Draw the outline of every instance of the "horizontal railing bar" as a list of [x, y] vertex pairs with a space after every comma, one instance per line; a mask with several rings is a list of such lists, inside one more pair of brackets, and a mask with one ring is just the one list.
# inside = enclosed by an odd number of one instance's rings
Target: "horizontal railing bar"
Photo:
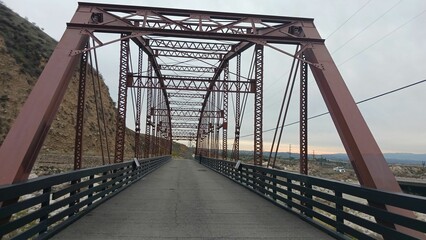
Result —
[[[255, 192], [264, 198], [306, 219], [317, 226], [322, 223], [313, 221], [314, 217], [327, 225], [335, 228], [334, 230], [327, 227], [319, 227], [339, 238], [345, 238], [343, 232], [357, 238], [374, 239], [360, 230], [345, 226], [345, 220], [353, 223], [365, 229], [386, 237], [410, 239], [414, 238], [386, 225], [379, 224], [377, 219], [389, 222], [390, 226], [397, 225], [421, 232], [426, 232], [426, 222], [392, 213], [369, 204], [389, 205], [426, 214], [426, 198], [407, 194], [382, 191], [315, 177], [293, 173], [241, 163], [238, 170], [234, 168], [236, 162], [206, 158], [201, 158], [200, 163]], [[370, 216], [375, 220], [371, 221], [352, 213], [347, 208]], [[351, 196], [365, 200], [367, 203], [360, 203], [345, 196]]]
[[344, 212], [342, 214], [345, 219], [362, 227], [373, 231], [379, 234], [384, 234], [390, 236], [395, 239], [414, 239], [412, 240], [418, 239], [402, 233], [397, 231], [397, 230], [378, 224], [375, 222], [370, 221], [358, 216]]
[[110, 178], [113, 178], [123, 173], [128, 172], [128, 170], [124, 169], [119, 172], [109, 173], [111, 174], [106, 175], [102, 175], [101, 177], [90, 179], [89, 180], [74, 184], [69, 187], [66, 188], [53, 193], [52, 195], [52, 199], [54, 200], [67, 194], [73, 191], [78, 190], [91, 184], [92, 184], [103, 181]]
[[[19, 218], [6, 223], [0, 226], [0, 237], [22, 227], [34, 221], [40, 221], [33, 226], [19, 234], [11, 237], [16, 238], [30, 238], [38, 233], [38, 239], [43, 239], [48, 236], [51, 236], [58, 231], [58, 225], [52, 227], [51, 225], [62, 220], [66, 220], [58, 224], [61, 229], [82, 216], [87, 212], [121, 191], [167, 162], [171, 156], [164, 157], [152, 158], [139, 160], [141, 166], [137, 168], [133, 161], [88, 169], [79, 170], [72, 172], [32, 179], [22, 183], [0, 186], [1, 199], [5, 202], [15, 199], [23, 195], [35, 193], [44, 190], [42, 194], [33, 197], [13, 204], [3, 206], [0, 210], [0, 218], [5, 218], [29, 208], [39, 205], [39, 208], [28, 214]], [[77, 182], [56, 192], [51, 192], [52, 187], [60, 185], [69, 182]], [[57, 200], [49, 203], [50, 199]], [[60, 210], [54, 215], [51, 213]], [[82, 181], [87, 177], [90, 179]], [[65, 196], [64, 200], [59, 198]], [[96, 175], [101, 175], [98, 177], [93, 177]]]
[[344, 225], [340, 226], [340, 228], [343, 232], [351, 236], [352, 236], [352, 240], [354, 238], [356, 239], [377, 240], [377, 239], [370, 236], [362, 232], [358, 231], [355, 229], [346, 225]]
[[112, 170], [119, 168], [122, 166], [132, 165], [133, 161], [129, 161], [124, 163], [120, 163], [116, 165], [110, 165], [101, 167], [86, 169], [78, 170], [72, 171], [74, 172], [63, 173], [51, 176], [45, 176], [37, 178], [31, 179], [25, 182], [8, 185], [0, 186], [0, 201], [14, 198], [40, 190], [49, 186], [61, 184], [66, 182], [75, 180], [101, 172]]
[[[401, 215], [400, 215], [380, 209], [361, 204], [347, 199], [343, 199], [338, 203], [345, 207], [376, 217], [380, 219], [391, 219], [396, 224], [417, 230], [421, 232], [426, 232], [426, 222], [415, 219]], [[368, 209], [366, 212], [366, 208]]]
[[0, 209], [0, 219], [11, 216], [13, 214], [42, 203], [50, 198], [50, 193], [43, 193], [43, 194], [36, 196], [32, 198], [21, 201], [14, 204], [5, 206], [1, 208]]

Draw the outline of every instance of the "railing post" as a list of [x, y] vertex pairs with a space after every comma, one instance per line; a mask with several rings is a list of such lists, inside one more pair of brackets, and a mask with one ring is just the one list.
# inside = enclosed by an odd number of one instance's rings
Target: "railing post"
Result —
[[[92, 187], [93, 189], [94, 184], [93, 183], [89, 185], [88, 187], [89, 191]], [[94, 179], [94, 175], [90, 175], [89, 179], [92, 180]], [[89, 193], [91, 194], [88, 194], [88, 198], [91, 198], [93, 195], [93, 193]], [[92, 201], [91, 201], [86, 205], [89, 206], [92, 204]]]
[[[49, 194], [46, 200], [47, 201], [42, 202], [41, 205], [41, 209], [43, 209], [49, 206], [50, 204], [50, 198], [51, 188], [50, 186], [48, 187], [43, 189], [43, 194]], [[44, 221], [48, 219], [49, 215], [49, 211], [46, 211], [44, 215], [39, 219], [39, 224], [43, 224]], [[48, 227], [48, 225], [47, 225], [41, 230], [40, 230], [39, 234], [41, 234], [47, 231]]]
[[276, 188], [277, 186], [276, 179], [277, 181], [277, 177], [274, 173], [273, 175], [270, 176], [275, 180], [273, 180], [273, 184], [272, 184], [274, 187], [275, 188], [271, 191], [274, 193], [273, 197], [274, 201], [277, 201], [277, 198], [275, 197], [277, 194]]
[[[79, 200], [76, 200], [69, 203], [69, 208], [73, 208], [73, 206], [77, 204], [78, 202], [79, 204]], [[71, 197], [76, 194], [79, 193], [79, 190], [75, 190], [71, 192], [70, 193], [70, 197]], [[76, 179], [78, 180], [73, 180], [71, 181], [71, 185], [72, 185], [76, 184], [80, 182], [80, 179]], [[68, 217], [72, 217], [74, 214], [78, 212], [78, 210], [74, 210], [73, 212], [68, 215]]]
[[[301, 193], [304, 197], [312, 200], [312, 194], [306, 192], [302, 192], [304, 193]], [[306, 202], [301, 202], [303, 203], [301, 204], [307, 208], [312, 210], [313, 209], [311, 204], [310, 204]], [[312, 185], [308, 183], [304, 183], [302, 184], [305, 189], [312, 189]], [[312, 214], [307, 212], [304, 212], [304, 214], [308, 217], [312, 218]]]
[[343, 210], [343, 205], [341, 204], [342, 196], [342, 192], [338, 191], [335, 191], [335, 196], [336, 220], [336, 225], [335, 227], [337, 232], [344, 234], [343, 233], [342, 226], [344, 225]]
[[[287, 184], [288, 182], [287, 192], [290, 193], [292, 193], [292, 189], [291, 184], [292, 186], [292, 181], [291, 179], [287, 177]], [[287, 194], [287, 198], [289, 202], [292, 202], [292, 196], [291, 198], [290, 194]], [[291, 204], [287, 204], [287, 206], [290, 210], [292, 207], [292, 205]]]

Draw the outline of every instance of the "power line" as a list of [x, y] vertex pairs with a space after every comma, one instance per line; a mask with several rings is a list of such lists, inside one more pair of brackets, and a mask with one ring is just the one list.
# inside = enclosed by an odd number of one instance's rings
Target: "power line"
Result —
[[[426, 79], [425, 79], [414, 83], [403, 86], [399, 88], [394, 89], [368, 98], [356, 102], [357, 105], [363, 103], [382, 97], [390, 94], [393, 93], [409, 88], [419, 84], [424, 83], [426, 82]], [[308, 120], [314, 119], [329, 114], [329, 112], [325, 112], [320, 114], [319, 114], [308, 118]], [[283, 126], [284, 127], [286, 127], [294, 125], [299, 123], [301, 121], [297, 121], [290, 123]], [[263, 133], [273, 131], [277, 128], [273, 128], [263, 131]], [[255, 134], [247, 134], [249, 135], [240, 136], [240, 138], [242, 138], [252, 136]]]
[[407, 21], [402, 24], [387, 34], [376, 41], [370, 45], [352, 56], [345, 60], [337, 66], [340, 66], [346, 63], [362, 53], [366, 51], [377, 44], [378, 43], [391, 35], [395, 32], [407, 25], [409, 23], [425, 13], [426, 13], [426, 10], [423, 10], [423, 11], [411, 18]]
[[332, 53], [336, 53], [337, 52], [358, 36], [369, 28], [375, 23], [383, 17], [393, 9], [399, 4], [403, 1], [401, 0], [399, 1], [386, 11], [372, 22], [365, 27], [360, 31], [348, 40], [342, 45], [333, 51]]
[[355, 12], [346, 20], [337, 28], [328, 36], [325, 38], [328, 39], [332, 36], [340, 29], [351, 19], [357, 14], [372, 1], [370, 0], [368, 1], [363, 5]]

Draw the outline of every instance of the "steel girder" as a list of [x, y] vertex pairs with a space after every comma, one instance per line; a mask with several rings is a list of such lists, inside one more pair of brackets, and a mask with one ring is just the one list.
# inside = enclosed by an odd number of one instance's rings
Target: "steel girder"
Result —
[[[301, 42], [324, 42], [319, 38], [310, 39], [306, 37], [299, 37], [289, 33], [289, 28], [302, 22], [312, 23], [314, 19], [244, 14], [211, 12], [205, 11], [183, 10], [160, 8], [155, 8], [132, 6], [124, 6], [104, 4], [80, 3], [80, 6], [88, 5], [97, 9], [103, 12], [122, 12], [130, 15], [125, 18], [120, 18], [120, 20], [129, 22], [133, 25], [124, 27], [114, 24], [81, 24], [73, 23], [68, 25], [68, 27], [79, 28], [86, 27], [99, 31], [114, 33], [125, 31], [132, 32], [146, 32], [152, 35], [156, 35], [168, 37], [187, 37], [203, 39], [209, 39], [239, 41], [247, 41], [247, 39], [267, 41], [271, 43], [298, 44]], [[274, 33], [263, 36], [261, 33], [264, 29]], [[220, 24], [221, 20], [229, 23], [227, 24]], [[197, 23], [193, 22], [197, 19]]]
[[218, 60], [222, 59], [224, 54], [207, 52], [208, 53], [178, 50], [171, 50], [155, 49], [153, 54], [157, 57], [162, 57], [160, 56], [169, 57], [192, 58], [193, 59], [213, 59]]
[[255, 68], [256, 86], [254, 104], [254, 165], [262, 165], [263, 161], [263, 139], [262, 135], [263, 131], [263, 122], [262, 124], [263, 118], [263, 57], [264, 49], [263, 45], [257, 44], [255, 47]]
[[[144, 157], [146, 158], [150, 157], [151, 145], [151, 130], [152, 124], [151, 109], [153, 105], [152, 104], [152, 91], [154, 91], [150, 88], [148, 88], [146, 92], [146, 99], [147, 97], [146, 106], [146, 118], [145, 139], [145, 146]], [[147, 71], [148, 73], [148, 84], [152, 84], [152, 73], [153, 75], [152, 65], [150, 61], [148, 61]]]
[[173, 119], [173, 123], [186, 122], [192, 123], [193, 122], [198, 122], [198, 119], [191, 117], [174, 116], [173, 116], [172, 119]]
[[[235, 160], [239, 160], [239, 150], [240, 130], [240, 119], [241, 115], [240, 100], [240, 96], [239, 89], [237, 89], [235, 101], [235, 133], [233, 151], [233, 159]], [[237, 54], [237, 61], [236, 68], [237, 66], [236, 72], [237, 78], [237, 82], [239, 82], [241, 77], [241, 54]], [[239, 84], [236, 85], [239, 87]]]
[[169, 48], [177, 50], [199, 50], [215, 52], [228, 52], [232, 49], [233, 45], [231, 44], [217, 43], [210, 42], [182, 41], [171, 40], [159, 39], [151, 39], [149, 43], [149, 44], [154, 50], [158, 48], [160, 49]]
[[[308, 173], [308, 71], [308, 65], [305, 61], [300, 64], [300, 125], [300, 173], [307, 175]], [[304, 59], [304, 54], [301, 58]]]
[[[0, 185], [19, 182], [27, 179], [35, 162], [42, 145], [61, 102], [79, 59], [79, 56], [69, 56], [70, 51], [83, 49], [88, 40], [88, 35], [82, 35], [80, 30], [72, 29], [67, 29], [55, 49], [17, 117], [2, 144], [0, 148]], [[86, 22], [90, 21], [91, 12], [83, 13], [74, 15], [72, 22]]]
[[175, 98], [173, 97], [180, 98], [192, 98], [190, 99], [197, 98], [203, 98], [201, 99], [205, 98], [205, 95], [203, 94], [194, 94], [186, 93], [182, 93], [176, 92], [178, 93], [169, 93], [168, 96], [170, 98]]
[[173, 134], [176, 135], [183, 136], [181, 135], [196, 136], [196, 129], [194, 130], [195, 129], [190, 130], [186, 129], [173, 129]]
[[176, 122], [172, 123], [172, 128], [175, 129], [180, 129], [178, 128], [183, 129], [181, 128], [185, 129], [185, 128], [189, 129], [193, 129], [198, 127], [198, 124], [196, 123], [180, 122]]
[[[207, 77], [193, 76], [188, 75], [184, 76], [180, 75], [163, 75], [163, 79], [166, 80], [188, 80], [205, 81], [211, 81], [212, 79], [211, 77]], [[143, 76], [142, 77], [143, 79]]]
[[176, 101], [170, 101], [170, 105], [175, 106], [201, 106], [202, 103], [200, 102], [192, 102]]
[[222, 159], [226, 160], [227, 158], [227, 143], [228, 115], [228, 92], [229, 66], [229, 62], [227, 62], [224, 72], [224, 85], [223, 87], [225, 91], [223, 93], [223, 113], [222, 134]]
[[[140, 88], [136, 90], [136, 112], [135, 133], [135, 156], [138, 160], [141, 156], [141, 147], [140, 138], [141, 124], [142, 104], [142, 97], [141, 90]], [[142, 74], [143, 68], [143, 52], [142, 48], [139, 47], [138, 58], [138, 74]]]
[[213, 73], [217, 71], [217, 69], [213, 67], [192, 66], [187, 66], [171, 65], [159, 65], [159, 69], [162, 70], [178, 71], [191, 72], [209, 73]]
[[[172, 117], [177, 116], [189, 118], [187, 117], [197, 117], [197, 118], [201, 116], [201, 113], [199, 109], [180, 109], [174, 110], [173, 108], [170, 112], [166, 109], [152, 109], [151, 115], [154, 116], [167, 116], [170, 114]], [[223, 111], [206, 111], [204, 112], [204, 116], [212, 118], [223, 118]]]
[[[184, 79], [180, 77], [174, 78], [166, 78], [166, 76], [163, 80], [165, 89], [172, 90], [198, 91], [208, 91], [212, 80], [205, 80], [205, 78], [197, 79], [193, 76], [192, 79]], [[216, 83], [211, 90], [215, 92], [231, 92], [250, 93], [254, 93], [255, 86], [254, 85], [254, 81], [247, 82], [237, 81], [231, 81], [227, 79], [214, 81]], [[148, 76], [141, 76], [143, 77], [138, 77], [136, 81], [131, 81], [134, 83], [128, 87], [141, 88], [148, 88], [163, 89], [160, 85], [158, 78], [152, 78], [153, 82], [148, 82]]]
[[[357, 175], [359, 182], [363, 186], [394, 192], [401, 192], [401, 189], [389, 167], [381, 151], [351, 94], [337, 68], [329, 52], [323, 43], [316, 43], [308, 46], [304, 52], [307, 61], [308, 61], [320, 67], [310, 66], [310, 68], [332, 118], [353, 167]], [[311, 37], [315, 38], [320, 36], [314, 25], [310, 24], [303, 27], [303, 31], [307, 37]], [[416, 218], [413, 212], [400, 209], [389, 206], [383, 206], [389, 211], [404, 215], [411, 218]], [[424, 235], [417, 232], [414, 232], [400, 226], [396, 225], [396, 229], [416, 237], [423, 239]]]
[[[88, 56], [88, 52], [84, 52], [81, 56], [80, 64], [79, 85], [77, 103], [76, 127], [74, 155], [74, 170], [81, 169], [82, 163], [83, 137], [84, 110], [85, 102], [85, 96], [86, 82], [87, 74]], [[86, 43], [86, 47], [88, 46]]]
[[[124, 157], [124, 152], [125, 130], [126, 128], [125, 123], [126, 119], [127, 99], [127, 78], [129, 67], [129, 39], [121, 39], [120, 56], [120, 65], [118, 97], [117, 107], [116, 126], [116, 139], [115, 152], [115, 156], [114, 163], [122, 162]], [[126, 34], [122, 34], [122, 38], [129, 36]]]

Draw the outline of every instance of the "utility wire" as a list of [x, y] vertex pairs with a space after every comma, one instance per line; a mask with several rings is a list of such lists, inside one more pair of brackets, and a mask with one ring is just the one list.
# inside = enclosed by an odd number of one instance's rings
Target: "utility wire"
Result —
[[350, 20], [356, 15], [365, 7], [372, 1], [370, 0], [369, 0], [363, 5], [355, 12], [346, 20], [337, 28], [330, 34], [325, 38], [328, 39], [332, 36], [340, 29]]
[[339, 66], [343, 65], [349, 61], [356, 57], [362, 53], [366, 51], [377, 44], [378, 43], [391, 35], [395, 32], [407, 25], [407, 24], [411, 22], [425, 13], [426, 13], [426, 10], [423, 10], [423, 11], [411, 18], [407, 21], [402, 24], [387, 34], [370, 45], [352, 56], [348, 58], [338, 65]]
[[[406, 85], [402, 87], [392, 90], [376, 95], [372, 97], [361, 100], [355, 103], [357, 104], [357, 105], [362, 103], [370, 101], [396, 92], [412, 87], [422, 83], [426, 83], [426, 79], [425, 79], [414, 83]], [[308, 118], [308, 120], [314, 119], [325, 115], [329, 114], [329, 112], [326, 112], [319, 114]], [[299, 123], [301, 121], [297, 121], [290, 123], [283, 126], [284, 127], [286, 127], [294, 125]], [[261, 132], [263, 133], [270, 132], [270, 131], [274, 131], [276, 128], [272, 128]], [[255, 134], [247, 134], [249, 135], [240, 136], [240, 138], [242, 138], [252, 136]]]
[[369, 28], [393, 9], [399, 4], [403, 1], [401, 0], [400, 0], [390, 8], [377, 18], [369, 24], [356, 34], [348, 40], [342, 45], [333, 51], [332, 53], [336, 53], [337, 52], [345, 46], [354, 39], [358, 37], [358, 36]]

